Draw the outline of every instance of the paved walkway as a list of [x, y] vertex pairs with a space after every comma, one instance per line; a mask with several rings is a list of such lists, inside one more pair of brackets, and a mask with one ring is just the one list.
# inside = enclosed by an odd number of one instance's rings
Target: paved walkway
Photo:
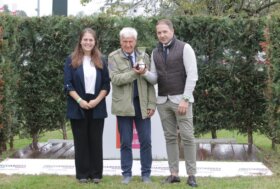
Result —
[[[197, 139], [197, 176], [201, 177], [205, 176], [216, 177], [255, 176], [269, 176], [273, 174], [258, 158], [259, 151], [255, 146], [251, 146], [251, 154], [247, 144], [236, 144], [236, 141], [232, 139], [219, 139], [215, 140], [211, 139]], [[8, 158], [0, 163], [0, 174], [5, 174], [9, 175], [14, 174], [45, 174], [68, 175], [75, 175], [74, 154], [73, 140], [50, 140], [45, 143], [39, 143], [39, 151], [33, 151], [29, 146], [16, 152], [12, 157]], [[121, 175], [120, 160], [112, 160], [105, 157], [104, 164], [104, 175]], [[165, 176], [169, 175], [168, 162], [154, 159], [152, 166], [152, 176]], [[140, 160], [133, 160], [133, 173], [136, 177], [141, 175], [140, 168]], [[185, 163], [182, 159], [180, 162], [180, 176], [186, 176]]]
[[[0, 174], [5, 174], [10, 175], [14, 174], [35, 175], [44, 174], [67, 175], [75, 175], [75, 167], [73, 159], [6, 159], [0, 163]], [[271, 176], [272, 172], [264, 165], [260, 162], [233, 162], [201, 161], [197, 161], [197, 172], [196, 176], [201, 177], [224, 177], [247, 176]], [[103, 175], [121, 175], [120, 160], [104, 160]], [[152, 168], [152, 176], [166, 176], [170, 175], [167, 161], [153, 161]], [[140, 161], [135, 159], [133, 162], [133, 169], [132, 167], [133, 176], [141, 176]], [[179, 168], [179, 176], [186, 177], [187, 175], [186, 173], [184, 161], [180, 161]]]

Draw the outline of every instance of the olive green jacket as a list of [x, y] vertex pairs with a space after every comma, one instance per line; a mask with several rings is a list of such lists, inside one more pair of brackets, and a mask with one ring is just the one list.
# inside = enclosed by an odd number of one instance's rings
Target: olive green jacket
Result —
[[[140, 103], [142, 118], [147, 118], [147, 109], [156, 109], [156, 99], [154, 86], [147, 81], [144, 77], [136, 73], [132, 69], [132, 67], [130, 62], [121, 49], [119, 49], [109, 54], [108, 61], [109, 74], [111, 79], [112, 87], [112, 109], [111, 107], [112, 114], [119, 116], [135, 116], [135, 112], [133, 102], [133, 81], [137, 78], [137, 83]], [[149, 70], [150, 65], [150, 61], [149, 56], [145, 53], [144, 60]], [[137, 56], [136, 63], [139, 58], [139, 52], [136, 51], [136, 58]]]

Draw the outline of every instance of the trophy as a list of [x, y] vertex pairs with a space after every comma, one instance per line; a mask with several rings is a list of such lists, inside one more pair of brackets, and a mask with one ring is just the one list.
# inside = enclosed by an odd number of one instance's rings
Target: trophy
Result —
[[144, 60], [145, 53], [146, 49], [146, 47], [138, 47], [137, 49], [139, 52], [138, 59], [137, 57], [138, 60], [136, 64], [135, 68], [138, 70], [142, 68], [144, 68], [145, 70], [146, 66], [146, 65], [143, 60]]

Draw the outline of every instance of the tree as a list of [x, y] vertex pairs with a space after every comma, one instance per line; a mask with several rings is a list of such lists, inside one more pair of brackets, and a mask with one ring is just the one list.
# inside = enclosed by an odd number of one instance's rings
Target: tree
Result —
[[25, 11], [21, 10], [17, 10], [14, 12], [10, 11], [9, 7], [7, 6], [9, 5], [4, 5], [2, 8], [4, 13], [12, 14], [17, 16], [26, 17], [27, 17], [27, 15]]
[[3, 8], [3, 12], [6, 13], [7, 13], [11, 12], [8, 7], [8, 5], [5, 5], [1, 8]]
[[85, 15], [84, 11], [80, 11], [75, 15], [78, 17], [84, 17]]
[[[183, 15], [210, 15], [219, 16], [226, 15], [233, 16], [237, 15], [250, 16], [262, 16], [277, 11], [279, 7], [280, 0], [224, 0], [161, 0], [129, 0], [131, 1], [123, 0], [105, 0], [105, 6], [109, 6], [110, 8], [115, 9], [120, 6], [122, 7], [124, 2], [128, 3], [130, 8], [141, 7], [145, 7], [145, 12], [149, 15], [162, 15], [166, 16]], [[95, 0], [79, 0], [84, 5]], [[127, 9], [123, 9], [123, 12], [127, 11]]]
[[17, 10], [15, 14], [16, 16], [27, 17], [27, 15], [25, 11], [21, 10]]

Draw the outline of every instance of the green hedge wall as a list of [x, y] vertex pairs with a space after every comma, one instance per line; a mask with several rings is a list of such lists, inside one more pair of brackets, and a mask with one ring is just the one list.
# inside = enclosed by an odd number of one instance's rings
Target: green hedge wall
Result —
[[[275, 51], [279, 45], [279, 15], [272, 18], [258, 19], [251, 19], [237, 18], [233, 19], [222, 17], [180, 17], [172, 18], [177, 38], [191, 44], [197, 54], [199, 77], [195, 93], [196, 102], [194, 106], [196, 135], [211, 131], [214, 138], [217, 130], [222, 129], [236, 129], [242, 133], [248, 134], [248, 143], [252, 143], [252, 132], [261, 131], [278, 143], [280, 137], [268, 132], [273, 127], [274, 133], [279, 131], [279, 52]], [[78, 39], [79, 32], [86, 27], [90, 27], [96, 30], [99, 38], [99, 45], [104, 55], [108, 55], [112, 51], [119, 47], [119, 32], [122, 27], [127, 26], [135, 27], [139, 32], [138, 45], [147, 47], [147, 52], [150, 53], [157, 43], [155, 32], [155, 23], [159, 18], [155, 17], [151, 18], [87, 17], [82, 18], [53, 16], [47, 17], [21, 18], [1, 14], [0, 25], [3, 29], [0, 49], [1, 55], [0, 70], [1, 78], [5, 83], [1, 95], [3, 96], [1, 118], [3, 126], [0, 130], [0, 135], [4, 135], [5, 142], [16, 134], [24, 134], [36, 140], [43, 132], [60, 128], [65, 124], [65, 95], [63, 91], [63, 66], [66, 56], [71, 53]], [[266, 42], [273, 47], [266, 56], [270, 63], [257, 60], [257, 54], [263, 50], [259, 42]], [[265, 38], [264, 33], [267, 26], [272, 33], [269, 39]], [[268, 98], [268, 90], [272, 91]], [[267, 83], [271, 80], [271, 86]]]
[[[280, 51], [279, 53], [280, 45], [280, 14], [274, 15], [269, 19], [267, 32], [268, 44], [268, 57], [269, 63], [268, 70], [268, 74], [269, 80], [268, 78], [267, 86], [268, 108], [269, 123], [267, 128], [264, 132], [271, 138], [274, 144], [280, 144]], [[275, 145], [272, 146], [275, 148]]]

